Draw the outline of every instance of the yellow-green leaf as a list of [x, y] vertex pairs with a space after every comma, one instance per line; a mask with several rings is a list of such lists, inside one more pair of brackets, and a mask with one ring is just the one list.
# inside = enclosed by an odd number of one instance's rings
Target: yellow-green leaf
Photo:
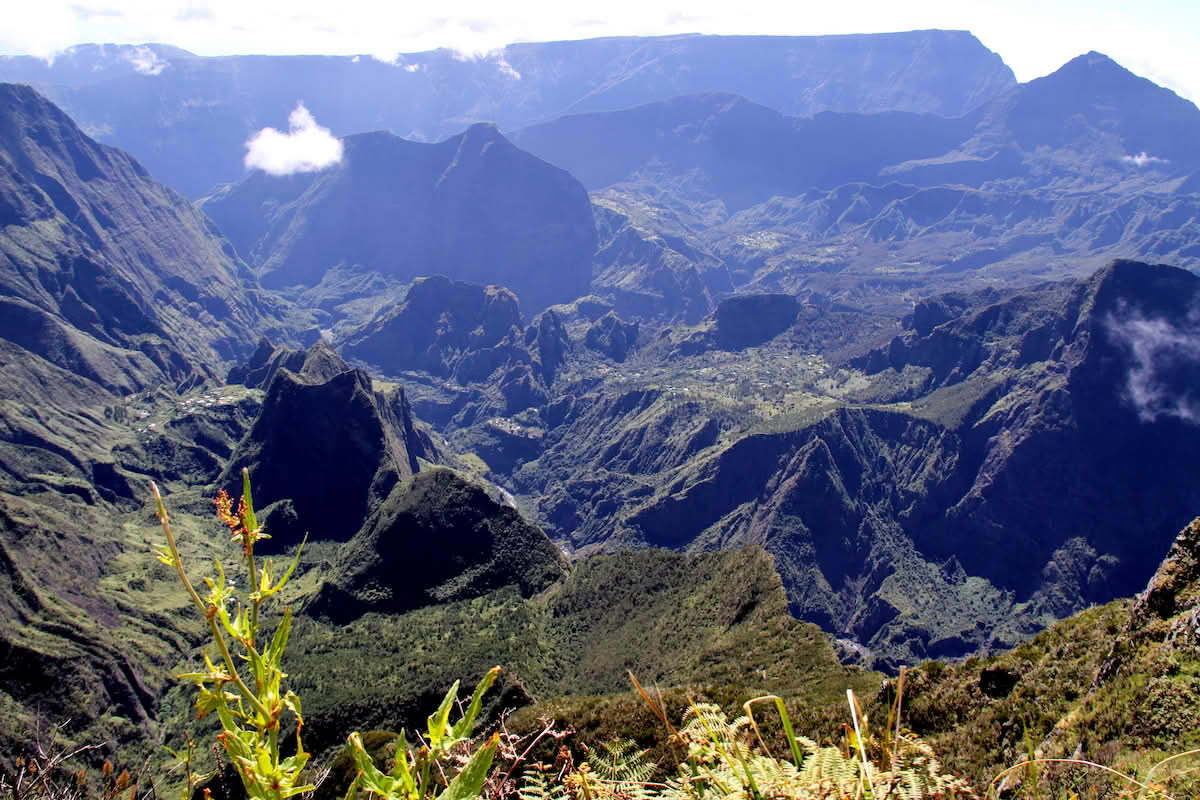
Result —
[[494, 734], [488, 743], [474, 754], [469, 762], [450, 783], [444, 791], [438, 796], [438, 800], [469, 800], [478, 796], [491, 768], [492, 761], [499, 742], [499, 734]]
[[455, 681], [435, 713], [428, 718], [428, 734], [430, 749], [436, 752], [445, 736], [448, 726], [448, 720], [451, 709], [456, 698], [460, 682]]

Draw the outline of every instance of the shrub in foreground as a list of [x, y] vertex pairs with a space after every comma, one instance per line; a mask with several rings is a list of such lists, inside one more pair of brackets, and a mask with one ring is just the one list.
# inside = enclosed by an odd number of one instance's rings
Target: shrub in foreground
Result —
[[[166, 543], [158, 548], [158, 560], [175, 569], [187, 593], [206, 622], [218, 655], [216, 662], [205, 651], [203, 671], [178, 676], [196, 684], [196, 707], [199, 717], [215, 711], [222, 728], [218, 738], [244, 786], [247, 796], [256, 800], [281, 800], [313, 791], [316, 787], [303, 781], [309, 757], [301, 741], [303, 718], [300, 697], [284, 687], [281, 663], [291, 626], [290, 609], [286, 609], [268, 644], [260, 648], [259, 630], [262, 605], [284, 588], [298, 564], [303, 542], [287, 571], [274, 579], [270, 560], [256, 564], [254, 544], [267, 537], [255, 517], [248, 473], [243, 469], [243, 494], [236, 508], [224, 491], [217, 498], [217, 514], [241, 547], [248, 579], [248, 589], [243, 598], [217, 561], [217, 578], [204, 578], [207, 592], [202, 598], [183, 565], [162, 499], [155, 485], [153, 491]], [[391, 774], [378, 770], [363, 747], [359, 733], [350, 733], [349, 744], [359, 771], [346, 796], [351, 799], [361, 790], [391, 800], [464, 800], [478, 795], [488, 776], [498, 741], [496, 735], [483, 744], [469, 744], [483, 696], [500, 672], [496, 667], [481, 680], [466, 711], [452, 724], [450, 718], [458, 688], [457, 681], [429, 720], [419, 748], [411, 748], [402, 733]], [[295, 718], [295, 753], [283, 757], [280, 744], [281, 719], [287, 711]], [[193, 787], [212, 776], [193, 774], [188, 753], [180, 758], [187, 771], [186, 797], [191, 798]], [[466, 744], [473, 751], [465, 764], [455, 771], [451, 751]]]

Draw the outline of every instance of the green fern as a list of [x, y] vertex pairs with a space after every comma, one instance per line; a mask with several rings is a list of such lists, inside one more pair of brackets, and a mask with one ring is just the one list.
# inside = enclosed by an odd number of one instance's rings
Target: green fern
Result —
[[628, 739], [620, 738], [600, 744], [600, 753], [588, 759], [592, 772], [602, 780], [615, 783], [643, 784], [649, 781], [658, 767], [646, 757], [650, 750], [638, 748], [635, 742]]
[[522, 800], [567, 800], [568, 793], [565, 785], [550, 774], [549, 768], [544, 765], [535, 764], [523, 774], [523, 784], [518, 791], [518, 797]]
[[868, 784], [863, 781], [863, 768], [858, 759], [846, 756], [838, 747], [820, 745], [804, 737], [795, 737], [802, 759], [798, 765], [772, 756], [753, 746], [751, 720], [744, 715], [730, 722], [717, 706], [696, 704], [689, 712], [679, 736], [688, 744], [690, 770], [686, 765], [658, 795], [660, 800], [690, 800], [711, 795], [722, 800], [758, 800], [762, 798], [786, 798], [790, 800], [842, 800], [873, 796], [877, 800], [933, 800], [977, 797], [971, 787], [959, 778], [942, 774], [940, 766], [928, 744], [907, 733], [896, 739], [892, 769], [885, 771], [867, 763]]

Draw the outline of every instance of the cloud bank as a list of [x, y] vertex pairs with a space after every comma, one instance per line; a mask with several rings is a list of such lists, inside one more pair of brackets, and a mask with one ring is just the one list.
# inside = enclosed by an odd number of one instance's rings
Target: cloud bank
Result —
[[253, 135], [246, 143], [245, 167], [249, 169], [259, 169], [271, 175], [280, 176], [321, 170], [340, 162], [343, 155], [343, 145], [340, 139], [332, 135], [329, 129], [319, 126], [310, 111], [300, 101], [289, 116], [289, 131], [285, 133], [270, 127], [265, 127]]
[[1193, 311], [1179, 327], [1165, 319], [1154, 319], [1135, 314], [1128, 314], [1122, 317], [1108, 316], [1107, 326], [1111, 335], [1128, 349], [1132, 359], [1126, 382], [1126, 396], [1143, 422], [1153, 422], [1161, 418], [1175, 418], [1200, 425], [1200, 400], [1187, 387], [1196, 385], [1192, 379], [1200, 368], [1200, 315]]
[[1022, 81], [1046, 74], [1091, 49], [1105, 53], [1136, 73], [1200, 101], [1200, 51], [1193, 45], [1200, 35], [1200, 3], [1177, 0], [1143, 3], [1134, 10], [1127, 0], [973, 0], [927, 0], [906, 4], [878, 0], [825, 4], [696, 0], [686, 5], [648, 0], [610, 0], [599, 14], [591, 5], [528, 0], [497, 4], [489, 0], [460, 0], [452, 4], [380, 3], [376, 0], [255, 0], [44, 0], [23, 6], [19, 25], [0, 26], [0, 53], [28, 53], [45, 57], [76, 43], [107, 42], [138, 45], [149, 42], [169, 43], [202, 55], [243, 54], [370, 54], [391, 62], [398, 54], [445, 48], [482, 58], [511, 43], [625, 35], [653, 35], [686, 33], [811, 35], [938, 28], [970, 30], [1005, 59]]

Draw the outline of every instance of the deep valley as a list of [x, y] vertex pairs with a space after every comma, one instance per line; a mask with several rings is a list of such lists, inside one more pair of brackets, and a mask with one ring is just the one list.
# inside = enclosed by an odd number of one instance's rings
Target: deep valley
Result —
[[[882, 722], [902, 666], [909, 677], [906, 724], [976, 786], [1025, 755], [1101, 754], [1125, 766], [1200, 742], [1196, 454], [1200, 443], [1200, 109], [1094, 51], [1026, 84], [965, 31], [838, 37], [656, 37], [512, 45], [495, 59], [459, 60], [439, 51], [402, 56], [413, 70], [358, 57], [204, 57], [154, 44], [166, 68], [145, 75], [119, 46], [78, 46], [56, 60], [0, 59], [0, 136], [0, 767], [9, 775], [37, 732], [61, 721], [65, 749], [97, 743], [83, 761], [165, 769], [166, 753], [219, 728], [193, 715], [193, 687], [172, 677], [200, 665], [208, 628], [150, 547], [162, 538], [149, 483], [160, 487], [189, 570], [238, 562], [242, 551], [212, 515], [218, 490], [239, 496], [246, 469], [265, 531], [259, 554], [298, 566], [281, 599], [293, 618], [286, 668], [304, 701], [304, 742], [322, 764], [332, 763], [350, 731], [396, 731], [423, 723], [454, 679], [473, 684], [498, 663], [505, 669], [482, 714], [533, 731], [538, 715], [556, 715], [588, 747], [624, 732], [665, 759], [671, 744], [629, 693], [628, 673], [663, 689], [681, 715], [689, 694], [733, 710], [762, 693], [785, 695], [805, 736], [832, 737], [850, 687]], [[280, 175], [241, 164], [246, 136], [295, 105], [307, 82], [311, 110], [340, 137], [337, 161]]]

